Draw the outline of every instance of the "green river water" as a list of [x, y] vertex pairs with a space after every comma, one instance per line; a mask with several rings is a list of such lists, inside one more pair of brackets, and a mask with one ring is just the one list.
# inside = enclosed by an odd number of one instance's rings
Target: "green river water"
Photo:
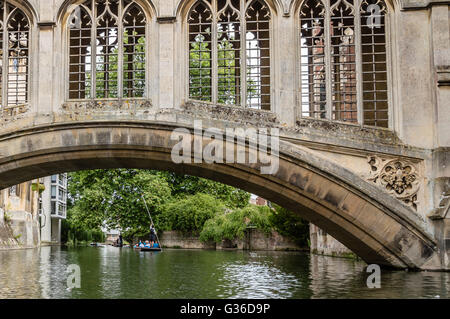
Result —
[[[105, 298], [109, 299], [122, 298], [187, 298], [192, 299], [257, 298], [293, 299], [316, 298], [450, 298], [450, 273], [428, 272], [382, 271], [381, 289], [368, 289], [366, 282], [368, 275], [365, 271], [365, 262], [293, 252], [257, 252], [190, 250], [165, 250], [161, 253], [143, 253], [126, 248], [102, 247], [71, 248], [59, 247], [45, 247], [33, 250], [0, 251], [0, 298], [60, 298], [64, 299]], [[81, 272], [81, 288], [69, 289], [67, 282], [69, 265], [79, 265]]]

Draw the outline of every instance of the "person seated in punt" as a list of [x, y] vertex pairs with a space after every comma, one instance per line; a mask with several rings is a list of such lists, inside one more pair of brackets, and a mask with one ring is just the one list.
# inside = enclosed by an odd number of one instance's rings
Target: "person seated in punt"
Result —
[[143, 248], [144, 247], [144, 243], [143, 245], [142, 241], [139, 241], [139, 244], [137, 244], [133, 247], [136, 248]]

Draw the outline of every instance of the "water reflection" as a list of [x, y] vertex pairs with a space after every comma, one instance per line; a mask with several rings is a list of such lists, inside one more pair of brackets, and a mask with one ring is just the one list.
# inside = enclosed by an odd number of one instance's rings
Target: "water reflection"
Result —
[[24, 251], [14, 251], [0, 252], [0, 298], [29, 298], [32, 296], [40, 296], [39, 270], [40, 260], [38, 255], [35, 250], [26, 250]]
[[[142, 253], [132, 250], [109, 247], [69, 249], [56, 247], [44, 247], [36, 250], [8, 251], [0, 252], [0, 298], [174, 298], [320, 298], [449, 298], [450, 274], [426, 272], [415, 273], [400, 271], [382, 271], [382, 289], [367, 289], [366, 282], [365, 263], [343, 259], [288, 252], [251, 252], [219, 251], [167, 250], [162, 253]], [[67, 267], [74, 263], [81, 267], [81, 289], [67, 290]]]

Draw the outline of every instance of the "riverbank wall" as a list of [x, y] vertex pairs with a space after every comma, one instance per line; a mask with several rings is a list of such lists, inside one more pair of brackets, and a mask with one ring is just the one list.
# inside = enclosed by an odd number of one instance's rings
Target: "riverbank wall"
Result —
[[274, 251], [294, 251], [305, 250], [305, 248], [299, 246], [289, 239], [282, 236], [274, 231], [270, 234], [266, 234], [256, 229], [252, 229], [248, 231], [243, 239], [225, 240], [219, 243], [211, 242], [205, 243], [199, 240], [198, 236], [184, 234], [176, 231], [167, 231], [160, 234], [160, 240], [163, 247], [170, 248], [195, 249], [209, 249], [222, 250], [226, 249], [247, 250]]
[[18, 249], [35, 248], [40, 245], [39, 224], [30, 213], [24, 212], [9, 212], [5, 213], [4, 209], [0, 209], [0, 250], [13, 249]]
[[5, 214], [3, 210], [4, 209], [0, 209], [0, 250], [12, 249], [16, 249], [20, 248], [19, 243], [14, 237], [13, 232], [9, 223], [5, 221]]

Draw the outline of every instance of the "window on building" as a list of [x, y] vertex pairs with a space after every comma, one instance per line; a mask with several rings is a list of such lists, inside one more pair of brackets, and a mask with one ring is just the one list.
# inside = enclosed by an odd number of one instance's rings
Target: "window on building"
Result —
[[387, 5], [381, 0], [305, 0], [300, 10], [300, 20], [301, 32], [300, 36], [301, 68], [301, 111], [303, 117], [319, 118], [382, 127], [389, 127], [388, 112], [388, 86], [386, 21]]
[[266, 110], [271, 110], [271, 65], [270, 54], [271, 38], [270, 34], [271, 24], [271, 13], [269, 8], [263, 0], [201, 0], [194, 3], [188, 15], [189, 51], [189, 99], [247, 107]]
[[65, 205], [61, 204], [58, 204], [58, 216], [63, 217], [65, 216]]
[[28, 100], [29, 86], [29, 54], [30, 24], [28, 19], [24, 12], [7, 1], [0, 1], [0, 107], [5, 108], [23, 105], [27, 104]]
[[65, 185], [66, 176], [65, 174], [62, 174], [58, 175], [59, 180], [59, 184], [64, 187]]
[[56, 193], [56, 186], [51, 186], [51, 197], [52, 199], [56, 199], [57, 194]]
[[90, 0], [82, 3], [74, 10], [69, 19], [69, 99], [102, 99], [123, 97], [128, 98], [141, 98], [146, 96], [146, 37], [147, 19], [142, 7], [134, 0]]
[[9, 188], [9, 195], [12, 196], [20, 196], [20, 185], [15, 185]]

